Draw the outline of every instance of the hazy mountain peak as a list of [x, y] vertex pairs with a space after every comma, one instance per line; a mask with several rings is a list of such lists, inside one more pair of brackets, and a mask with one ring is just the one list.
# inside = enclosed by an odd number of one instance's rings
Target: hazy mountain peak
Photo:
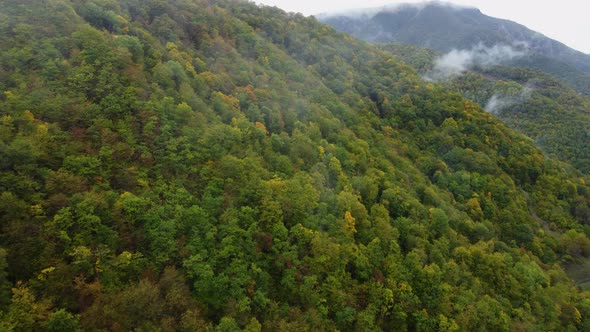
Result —
[[[320, 20], [342, 31], [369, 42], [384, 43], [399, 42], [432, 49], [444, 53], [456, 50], [469, 50], [481, 44], [491, 48], [497, 45], [505, 45], [520, 47], [525, 44], [531, 55], [549, 58], [560, 63], [551, 65], [549, 69], [566, 65], [588, 75], [590, 71], [590, 55], [584, 54], [515, 22], [486, 15], [476, 8], [460, 6], [447, 2], [434, 1], [414, 4], [400, 4], [365, 10], [350, 11], [321, 16]], [[546, 71], [556, 76], [556, 72]]]
[[419, 12], [426, 8], [443, 8], [447, 10], [463, 10], [470, 9], [479, 11], [477, 8], [469, 6], [455, 4], [447, 1], [423, 1], [425, 2], [411, 3], [394, 3], [378, 7], [364, 8], [350, 9], [338, 10], [321, 13], [315, 16], [320, 20], [342, 16], [354, 18], [365, 18], [370, 19], [379, 14], [387, 13], [391, 14], [403, 11], [410, 11]]

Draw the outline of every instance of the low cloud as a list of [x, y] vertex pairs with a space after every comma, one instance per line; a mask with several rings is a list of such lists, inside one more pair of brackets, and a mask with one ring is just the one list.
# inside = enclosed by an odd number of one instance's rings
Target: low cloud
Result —
[[508, 95], [504, 93], [500, 92], [495, 93], [489, 100], [484, 108], [485, 111], [492, 114], [497, 114], [501, 111], [509, 107], [521, 104], [527, 101], [531, 96], [534, 89], [532, 84], [527, 83], [522, 89], [521, 93], [516, 95]]
[[520, 49], [525, 49], [525, 47], [520, 47], [517, 49], [512, 46], [504, 45], [496, 45], [492, 47], [487, 47], [480, 43], [480, 44], [468, 50], [453, 50], [437, 59], [432, 70], [425, 74], [424, 79], [432, 81], [436, 81], [448, 79], [462, 74], [475, 66], [485, 67], [489, 67], [503, 63], [526, 55], [526, 52]]

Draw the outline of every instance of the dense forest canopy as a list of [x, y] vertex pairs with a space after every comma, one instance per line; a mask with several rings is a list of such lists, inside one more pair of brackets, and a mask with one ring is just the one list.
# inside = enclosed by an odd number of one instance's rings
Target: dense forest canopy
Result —
[[[524, 134], [533, 139], [538, 146], [551, 156], [567, 162], [587, 174], [590, 170], [590, 138], [588, 130], [590, 126], [590, 97], [578, 93], [571, 87], [554, 76], [519, 66], [522, 59], [503, 65], [498, 64], [486, 65], [474, 64], [465, 67], [464, 71], [442, 78], [437, 81], [452, 91], [459, 93], [464, 97], [477, 103], [487, 111], [495, 115], [513, 129]], [[435, 51], [401, 43], [377, 45], [382, 49], [394, 55], [400, 60], [416, 69], [419, 73], [427, 78], [437, 71], [446, 57]]]
[[442, 86], [423, 81], [414, 70], [385, 51], [337, 32], [313, 19], [240, 0], [118, 1], [0, 0], [0, 329], [4, 331], [192, 331], [401, 330], [431, 331], [488, 330], [590, 330], [590, 295], [566, 275], [564, 265], [583, 263], [590, 254], [590, 179], [569, 165], [547, 157], [528, 138], [515, 133], [481, 107]]

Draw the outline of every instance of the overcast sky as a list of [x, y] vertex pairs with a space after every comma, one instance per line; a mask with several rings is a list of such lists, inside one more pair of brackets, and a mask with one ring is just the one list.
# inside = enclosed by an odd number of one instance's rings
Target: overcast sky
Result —
[[[450, 2], [479, 8], [484, 14], [495, 17], [508, 19], [524, 25], [531, 29], [542, 33], [580, 51], [590, 54], [590, 0], [461, 0], [454, 0]], [[346, 9], [379, 7], [387, 4], [415, 2], [424, 2], [416, 0], [399, 1], [395, 0], [254, 0], [255, 2], [279, 7], [287, 11], [298, 12], [309, 15]]]

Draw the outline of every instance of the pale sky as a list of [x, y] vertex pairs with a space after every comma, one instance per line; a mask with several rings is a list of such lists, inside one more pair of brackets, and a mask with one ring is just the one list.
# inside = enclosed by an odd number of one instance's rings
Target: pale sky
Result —
[[[451, 0], [452, 3], [477, 7], [486, 15], [511, 20], [524, 25], [533, 30], [540, 32], [549, 37], [590, 55], [590, 0], [455, 0]], [[310, 15], [356, 8], [369, 8], [398, 3], [423, 2], [419, 0], [409, 0], [405, 1], [393, 0], [254, 0], [255, 2], [278, 7], [290, 12], [300, 12], [306, 15]]]

